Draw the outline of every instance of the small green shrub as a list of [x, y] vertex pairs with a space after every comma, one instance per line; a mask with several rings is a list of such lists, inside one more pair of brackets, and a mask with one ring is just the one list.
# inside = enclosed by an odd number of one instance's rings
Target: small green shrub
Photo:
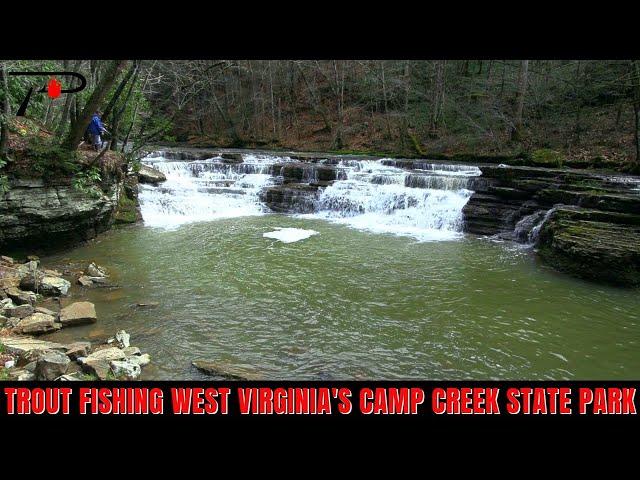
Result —
[[101, 191], [97, 185], [101, 180], [101, 175], [100, 170], [96, 165], [87, 170], [81, 171], [75, 174], [72, 184], [75, 189], [87, 194], [93, 198], [99, 198], [101, 195]]
[[558, 152], [554, 150], [550, 149], [539, 149], [532, 152], [531, 157], [531, 163], [536, 166], [555, 167], [561, 167], [563, 163], [563, 156]]
[[9, 182], [8, 181], [8, 177], [5, 175], [0, 175], [0, 195], [4, 194], [10, 190]]

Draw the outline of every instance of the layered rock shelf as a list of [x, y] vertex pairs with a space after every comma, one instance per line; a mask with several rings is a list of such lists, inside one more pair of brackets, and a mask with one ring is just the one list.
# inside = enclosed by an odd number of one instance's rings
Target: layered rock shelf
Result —
[[464, 208], [465, 232], [484, 235], [497, 235], [503, 238], [535, 243], [543, 260], [557, 269], [586, 279], [627, 286], [640, 285], [640, 258], [638, 254], [640, 242], [640, 178], [584, 171], [527, 167], [492, 166], [481, 166], [483, 181], [475, 185], [475, 193]]

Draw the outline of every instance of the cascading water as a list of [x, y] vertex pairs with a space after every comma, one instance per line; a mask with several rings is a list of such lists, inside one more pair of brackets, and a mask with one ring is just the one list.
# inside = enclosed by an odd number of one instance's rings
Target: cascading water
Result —
[[326, 219], [368, 231], [410, 236], [422, 241], [452, 239], [460, 236], [462, 227], [462, 210], [473, 192], [467, 188], [470, 178], [481, 174], [477, 167], [433, 164], [420, 164], [420, 169], [409, 172], [387, 164], [388, 160], [383, 159], [378, 161], [355, 161], [343, 160], [337, 166], [341, 179], [324, 189], [317, 200], [316, 213], [301, 216]]
[[290, 161], [288, 157], [283, 158], [266, 155], [253, 155], [245, 154], [242, 163], [226, 163], [221, 157], [192, 161], [177, 161], [155, 156], [146, 157], [142, 162], [164, 173], [167, 179], [161, 186], [141, 185], [139, 199], [145, 225], [154, 227], [175, 228], [186, 223], [236, 217], [258, 215], [265, 213], [265, 208], [258, 199], [258, 194], [261, 189], [275, 181], [270, 174], [270, 167], [277, 162]]
[[[391, 165], [389, 160], [343, 160], [335, 162], [338, 180], [320, 189], [316, 199], [308, 198], [315, 213], [298, 216], [324, 219], [374, 232], [410, 236], [419, 240], [445, 240], [460, 237], [462, 228], [462, 210], [473, 192], [468, 187], [471, 180], [481, 174], [477, 167], [420, 162], [416, 166], [420, 168], [409, 171]], [[144, 159], [144, 163], [164, 173], [167, 179], [161, 186], [141, 185], [139, 198], [145, 224], [152, 227], [173, 228], [185, 223], [263, 214], [269, 210], [261, 203], [258, 195], [262, 189], [283, 181], [272, 165], [293, 161], [288, 157], [244, 154], [242, 163], [230, 163], [219, 157], [201, 160], [170, 160], [162, 156], [151, 156]], [[302, 183], [318, 182], [318, 171], [311, 163], [303, 170]]]

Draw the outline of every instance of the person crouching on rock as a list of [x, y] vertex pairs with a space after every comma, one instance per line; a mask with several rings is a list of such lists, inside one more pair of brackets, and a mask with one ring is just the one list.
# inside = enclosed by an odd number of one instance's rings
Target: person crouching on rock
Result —
[[101, 117], [101, 111], [96, 111], [93, 116], [91, 122], [88, 127], [88, 131], [91, 136], [93, 148], [98, 152], [102, 147], [102, 141], [101, 136], [106, 130], [102, 122]]

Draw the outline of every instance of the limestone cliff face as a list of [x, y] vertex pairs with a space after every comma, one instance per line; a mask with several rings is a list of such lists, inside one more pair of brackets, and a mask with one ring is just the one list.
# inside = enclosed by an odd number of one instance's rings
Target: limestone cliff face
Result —
[[43, 179], [15, 179], [10, 182], [10, 189], [0, 199], [0, 247], [16, 248], [30, 246], [46, 247], [90, 239], [111, 226], [120, 191], [119, 185], [115, 184], [105, 193], [92, 196], [76, 189], [70, 183], [46, 184]]

